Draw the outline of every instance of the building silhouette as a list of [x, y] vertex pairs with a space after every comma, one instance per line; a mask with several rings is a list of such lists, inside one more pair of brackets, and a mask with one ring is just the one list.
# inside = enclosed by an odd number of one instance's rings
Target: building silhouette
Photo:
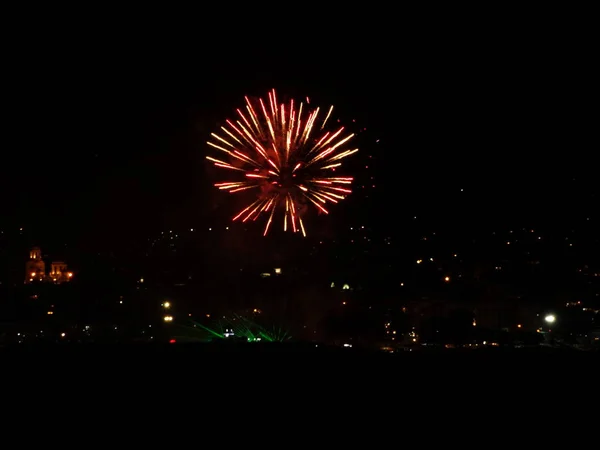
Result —
[[66, 263], [61, 261], [55, 261], [51, 263], [50, 272], [46, 274], [46, 266], [44, 261], [43, 261], [41, 249], [38, 247], [33, 247], [29, 253], [29, 259], [26, 263], [25, 272], [25, 283], [27, 284], [37, 282], [48, 282], [58, 284], [71, 281], [73, 273], [69, 271]]

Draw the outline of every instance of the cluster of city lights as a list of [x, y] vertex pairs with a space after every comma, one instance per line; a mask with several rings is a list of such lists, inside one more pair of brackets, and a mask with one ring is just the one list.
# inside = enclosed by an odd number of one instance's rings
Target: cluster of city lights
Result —
[[[162, 308], [166, 310], [168, 310], [171, 308], [171, 304], [169, 301], [165, 301], [165, 302], [161, 304]], [[173, 320], [173, 316], [168, 314], [163, 317], [164, 322], [172, 322]]]

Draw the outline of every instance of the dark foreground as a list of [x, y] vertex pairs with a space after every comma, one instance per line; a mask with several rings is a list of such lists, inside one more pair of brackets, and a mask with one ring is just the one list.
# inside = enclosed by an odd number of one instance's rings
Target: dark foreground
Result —
[[118, 362], [125, 365], [141, 361], [153, 361], [161, 359], [167, 359], [173, 362], [181, 362], [202, 364], [208, 361], [219, 361], [223, 364], [240, 363], [246, 360], [320, 362], [327, 365], [339, 362], [361, 362], [368, 361], [391, 365], [422, 361], [498, 361], [519, 360], [525, 363], [541, 359], [567, 358], [578, 360], [597, 359], [599, 351], [583, 351], [566, 348], [536, 347], [532, 348], [489, 348], [472, 350], [468, 349], [439, 349], [387, 352], [364, 349], [336, 347], [312, 343], [201, 343], [171, 344], [167, 343], [151, 344], [144, 343], [126, 344], [66, 344], [19, 344], [0, 347], [0, 357], [4, 359], [26, 357], [40, 361], [45, 359], [75, 361], [96, 361], [110, 364]]
[[67, 397], [77, 402], [105, 402], [105, 397], [127, 405], [148, 402], [155, 404], [152, 408], [164, 415], [163, 404], [176, 409], [186, 410], [197, 404], [200, 409], [223, 408], [231, 403], [236, 409], [242, 405], [250, 411], [259, 410], [274, 401], [290, 409], [329, 408], [346, 411], [349, 406], [335, 406], [349, 403], [362, 410], [362, 405], [368, 403], [379, 405], [386, 411], [393, 405], [429, 405], [431, 401], [442, 402], [441, 398], [453, 397], [457, 405], [495, 397], [494, 406], [512, 402], [531, 401], [532, 396], [556, 395], [565, 387], [564, 378], [577, 379], [583, 383], [596, 369], [599, 353], [541, 348], [532, 349], [446, 350], [429, 352], [421, 351], [389, 353], [307, 344], [142, 344], [128, 345], [72, 344], [56, 345], [18, 345], [0, 348], [0, 360], [3, 364], [4, 372], [16, 381], [6, 381], [5, 386], [22, 386], [20, 390], [34, 396], [51, 394], [61, 398]]
[[109, 353], [154, 354], [162, 353], [177, 354], [215, 354], [228, 353], [251, 354], [304, 354], [308, 355], [327, 354], [346, 355], [352, 357], [358, 355], [379, 355], [389, 358], [417, 355], [462, 355], [479, 356], [483, 355], [552, 354], [563, 354], [567, 353], [581, 354], [592, 353], [599, 354], [597, 350], [584, 351], [565, 347], [535, 346], [519, 348], [507, 347], [482, 347], [478, 349], [472, 349], [416, 348], [412, 350], [397, 350], [391, 353], [387, 351], [373, 350], [358, 347], [350, 348], [324, 344], [295, 342], [291, 343], [241, 343], [237, 342], [225, 343], [218, 341], [214, 343], [43, 343], [31, 343], [0, 345], [0, 353], [9, 353], [34, 352], [39, 351], [57, 353]]

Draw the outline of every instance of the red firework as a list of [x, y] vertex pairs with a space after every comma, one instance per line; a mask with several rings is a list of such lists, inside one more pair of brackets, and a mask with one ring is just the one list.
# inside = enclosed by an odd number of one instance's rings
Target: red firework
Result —
[[262, 216], [268, 217], [264, 231], [265, 236], [268, 232], [276, 214], [283, 213], [283, 231], [301, 232], [306, 237], [306, 230], [302, 218], [307, 201], [323, 213], [328, 214], [326, 203], [337, 203], [351, 193], [350, 186], [354, 178], [333, 176], [336, 169], [340, 167], [344, 158], [357, 152], [358, 148], [346, 149], [354, 134], [344, 134], [344, 126], [328, 132], [327, 127], [334, 106], [321, 119], [320, 108], [310, 109], [308, 98], [298, 105], [292, 100], [287, 103], [277, 104], [275, 89], [268, 93], [268, 103], [259, 98], [254, 104], [246, 97], [245, 111], [237, 109], [238, 119], [227, 120], [220, 135], [211, 132], [213, 140], [208, 142], [210, 146], [228, 155], [227, 160], [206, 156], [217, 167], [230, 170], [238, 174], [237, 179], [215, 184], [218, 189], [236, 193], [254, 189], [258, 191], [257, 198], [232, 219], [245, 221], [257, 219]]

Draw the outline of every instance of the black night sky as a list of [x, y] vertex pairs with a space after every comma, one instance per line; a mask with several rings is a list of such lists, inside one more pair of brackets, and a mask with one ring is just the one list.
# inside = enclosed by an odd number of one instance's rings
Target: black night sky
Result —
[[360, 221], [366, 217], [398, 235], [414, 216], [456, 231], [503, 224], [519, 226], [569, 227], [596, 215], [598, 201], [589, 110], [590, 61], [573, 48], [553, 40], [541, 41], [536, 35], [515, 37], [443, 37], [439, 36], [398, 42], [374, 40], [358, 45], [346, 42], [338, 52], [330, 48], [295, 59], [280, 51], [243, 52], [234, 57], [226, 44], [223, 49], [200, 47], [204, 35], [179, 46], [175, 41], [157, 48], [154, 41], [135, 40], [109, 44], [98, 38], [81, 47], [76, 41], [37, 41], [27, 54], [16, 50], [8, 56], [13, 63], [6, 66], [4, 156], [1, 182], [4, 227], [29, 227], [43, 241], [59, 239], [87, 246], [128, 241], [133, 236], [151, 233], [164, 228], [198, 226], [234, 212], [210, 186], [205, 159], [207, 137], [241, 104], [244, 95], [263, 95], [272, 87], [286, 97], [309, 97], [321, 105], [334, 104], [341, 120], [357, 128], [365, 128], [354, 176], [377, 183], [367, 202], [350, 198], [337, 220]]

